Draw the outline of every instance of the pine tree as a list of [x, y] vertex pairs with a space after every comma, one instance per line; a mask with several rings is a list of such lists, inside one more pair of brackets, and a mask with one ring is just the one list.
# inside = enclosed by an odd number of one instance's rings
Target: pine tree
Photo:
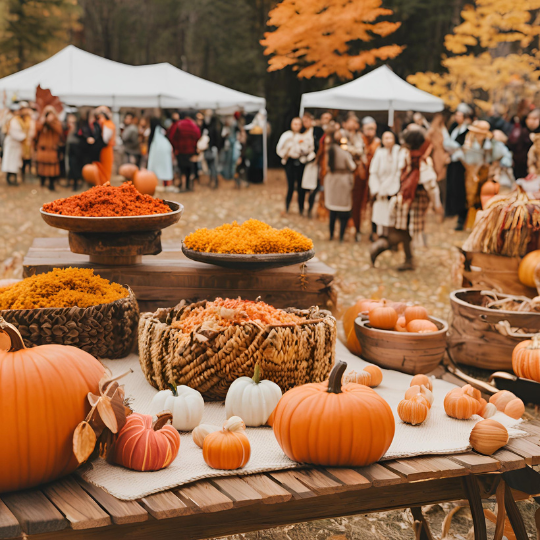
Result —
[[384, 37], [391, 35], [401, 24], [384, 20], [376, 22], [380, 17], [392, 15], [393, 11], [381, 7], [382, 0], [284, 0], [269, 12], [268, 26], [276, 27], [272, 32], [266, 32], [261, 44], [266, 47], [265, 54], [271, 56], [268, 71], [275, 71], [290, 66], [297, 71], [300, 78], [320, 77], [325, 78], [333, 74], [343, 78], [352, 78], [354, 73], [362, 71], [366, 66], [375, 64], [377, 60], [384, 60], [393, 58], [400, 54], [403, 47], [392, 44], [370, 49], [362, 49], [362, 42], [369, 43], [378, 36]]

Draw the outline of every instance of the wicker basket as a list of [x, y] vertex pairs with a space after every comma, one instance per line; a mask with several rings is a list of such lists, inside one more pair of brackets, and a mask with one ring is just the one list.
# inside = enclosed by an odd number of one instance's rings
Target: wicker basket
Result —
[[308, 310], [287, 309], [286, 311], [305, 318], [305, 322], [294, 325], [277, 325], [264, 327], [251, 323], [231, 326], [222, 331], [203, 337], [193, 332], [187, 337], [179, 330], [170, 326], [184, 311], [207, 303], [189, 304], [184, 301], [174, 308], [161, 309], [154, 313], [142, 313], [139, 325], [139, 351], [141, 367], [149, 383], [159, 389], [167, 389], [171, 385], [187, 385], [200, 391], [207, 400], [223, 400], [231, 383], [240, 376], [252, 376], [255, 364], [259, 363], [264, 377], [278, 384], [283, 391], [305, 383], [323, 381], [327, 376], [334, 362], [336, 335], [336, 321], [332, 315], [315, 307]]
[[437, 367], [442, 360], [446, 349], [446, 334], [449, 327], [445, 321], [431, 317], [429, 318], [440, 330], [424, 334], [381, 330], [372, 328], [367, 320], [360, 317], [355, 320], [355, 329], [362, 351], [362, 358], [387, 369], [391, 369], [410, 374], [428, 373]]
[[525, 335], [521, 338], [507, 335], [499, 323], [507, 321], [513, 329], [521, 329], [527, 333], [537, 333], [540, 328], [540, 313], [520, 312], [490, 309], [482, 306], [483, 297], [480, 290], [470, 289], [461, 289], [451, 293], [450, 298], [452, 309], [452, 319], [447, 339], [449, 356], [456, 362], [494, 371], [512, 369], [512, 351], [518, 343], [531, 338]]
[[16, 326], [23, 337], [25, 345], [29, 347], [48, 344], [58, 344], [75, 346], [99, 358], [119, 358], [127, 356], [132, 350], [135, 343], [139, 316], [139, 308], [133, 291], [126, 286], [129, 292], [128, 296], [110, 303], [84, 308], [75, 307], [69, 308], [49, 308], [14, 310], [1, 310], [0, 314], [6, 321]]

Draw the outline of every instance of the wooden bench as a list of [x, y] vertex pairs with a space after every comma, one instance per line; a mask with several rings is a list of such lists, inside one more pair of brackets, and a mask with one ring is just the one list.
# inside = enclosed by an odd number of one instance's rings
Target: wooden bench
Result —
[[540, 464], [540, 421], [522, 425], [530, 436], [513, 441], [490, 457], [471, 452], [457, 455], [420, 457], [387, 461], [362, 468], [310, 468], [204, 480], [130, 502], [121, 501], [74, 475], [36, 489], [0, 496], [0, 539], [27, 537], [46, 540], [62, 540], [98, 538], [102, 540], [179, 538], [193, 540], [217, 537], [269, 528], [306, 521], [406, 508], [411, 508], [419, 533], [417, 537], [428, 540], [432, 537], [421, 510], [423, 505], [467, 499], [469, 503], [475, 527], [475, 539], [487, 540], [486, 526], [481, 500], [496, 496], [500, 508], [505, 508], [518, 540], [527, 539], [524, 524], [514, 501], [530, 496], [510, 489], [502, 473]]

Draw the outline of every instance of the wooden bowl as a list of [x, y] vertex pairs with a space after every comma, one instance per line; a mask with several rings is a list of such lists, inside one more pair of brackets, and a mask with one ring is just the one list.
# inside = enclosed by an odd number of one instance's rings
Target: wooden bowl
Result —
[[428, 317], [440, 330], [436, 332], [423, 334], [381, 330], [370, 327], [368, 321], [359, 316], [355, 321], [355, 331], [361, 346], [363, 359], [383, 367], [414, 375], [421, 373], [428, 373], [437, 367], [442, 360], [446, 349], [446, 334], [449, 327], [445, 321], [432, 317]]
[[195, 261], [206, 263], [228, 268], [250, 270], [261, 270], [289, 266], [302, 263], [307, 261], [314, 257], [315, 253], [314, 249], [308, 251], [300, 252], [277, 254], [230, 254], [203, 252], [192, 250], [187, 248], [182, 243], [182, 250], [186, 257]]
[[172, 201], [162, 201], [171, 208], [172, 212], [163, 214], [155, 214], [144, 216], [93, 217], [75, 216], [70, 216], [50, 213], [46, 212], [41, 207], [40, 212], [43, 219], [47, 224], [53, 227], [79, 233], [116, 233], [157, 231], [168, 227], [178, 222], [180, 219], [184, 210], [183, 205]]

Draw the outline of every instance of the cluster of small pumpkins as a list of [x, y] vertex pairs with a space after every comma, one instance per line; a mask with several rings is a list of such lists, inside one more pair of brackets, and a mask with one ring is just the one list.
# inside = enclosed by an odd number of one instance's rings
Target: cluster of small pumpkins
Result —
[[413, 425], [418, 425], [423, 423], [426, 419], [433, 403], [434, 398], [432, 393], [433, 389], [432, 382], [426, 375], [418, 374], [412, 378], [409, 389], [405, 393], [404, 399], [398, 405], [398, 415], [403, 422]]
[[[135, 164], [127, 163], [120, 166], [118, 172], [122, 176], [127, 180], [131, 180], [138, 191], [143, 194], [147, 194], [153, 196], [158, 183], [158, 179], [154, 172], [144, 169], [140, 169]], [[91, 163], [84, 166], [82, 170], [82, 175], [84, 180], [93, 185], [98, 185], [101, 183], [99, 174], [98, 165], [94, 163]]]
[[438, 328], [429, 318], [428, 312], [424, 307], [417, 305], [411, 305], [401, 302], [394, 302], [384, 299], [379, 301], [362, 298], [346, 310], [342, 319], [347, 348], [354, 354], [361, 355], [361, 347], [355, 332], [354, 322], [357, 317], [361, 315], [367, 316], [371, 327], [381, 330], [417, 333], [427, 333], [438, 332]]

